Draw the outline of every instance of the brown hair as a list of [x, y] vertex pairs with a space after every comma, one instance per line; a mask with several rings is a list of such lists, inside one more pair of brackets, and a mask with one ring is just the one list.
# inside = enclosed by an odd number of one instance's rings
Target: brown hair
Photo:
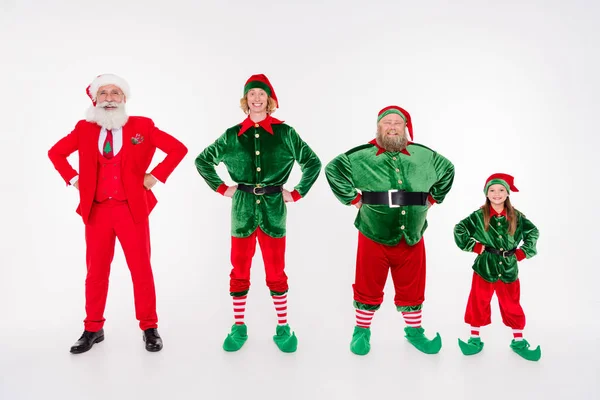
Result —
[[[266, 110], [267, 114], [271, 114], [275, 111], [277, 107], [277, 103], [273, 98], [269, 97], [268, 96], [268, 100], [267, 109]], [[240, 107], [244, 112], [245, 114], [249, 114], [249, 109], [248, 102], [246, 96], [244, 96], [244, 97], [240, 99]]]
[[[508, 234], [512, 236], [516, 232], [518, 214], [512, 205], [510, 201], [510, 197], [507, 197], [504, 203], [504, 206], [506, 210], [508, 222]], [[483, 212], [484, 226], [485, 231], [489, 231], [490, 218], [491, 220], [490, 212], [491, 202], [487, 197], [485, 204], [481, 207]]]

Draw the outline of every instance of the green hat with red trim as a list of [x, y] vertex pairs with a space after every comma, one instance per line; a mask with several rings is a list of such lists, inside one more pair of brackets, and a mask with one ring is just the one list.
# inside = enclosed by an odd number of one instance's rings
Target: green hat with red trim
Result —
[[512, 191], [516, 192], [520, 191], [514, 186], [514, 177], [510, 175], [502, 173], [496, 173], [489, 176], [484, 187], [484, 194], [486, 194], [490, 186], [494, 184], [500, 184], [504, 186], [508, 192]]
[[244, 88], [244, 98], [248, 92], [248, 91], [254, 88], [259, 88], [264, 90], [267, 94], [267, 95], [275, 100], [277, 104], [278, 109], [279, 103], [277, 97], [273, 88], [270, 82], [267, 77], [263, 74], [257, 74], [252, 76], [246, 81]]
[[384, 117], [390, 114], [397, 114], [401, 116], [405, 122], [409, 132], [411, 140], [414, 140], [412, 122], [410, 114], [405, 110], [400, 107], [392, 105], [384, 108], [378, 112], [378, 116], [377, 123]]

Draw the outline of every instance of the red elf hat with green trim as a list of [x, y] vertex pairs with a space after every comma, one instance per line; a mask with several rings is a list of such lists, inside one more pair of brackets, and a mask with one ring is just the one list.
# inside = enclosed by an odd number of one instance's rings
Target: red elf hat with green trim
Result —
[[484, 187], [484, 194], [486, 194], [490, 186], [494, 184], [500, 184], [504, 186], [508, 192], [512, 191], [516, 192], [520, 191], [514, 186], [514, 177], [508, 174], [500, 173], [496, 173], [489, 176]]
[[269, 97], [273, 98], [276, 101], [277, 105], [276, 107], [278, 108], [279, 104], [277, 97], [273, 88], [270, 82], [267, 77], [263, 74], [252, 75], [247, 81], [244, 87], [244, 98], [249, 90], [254, 88], [258, 88], [262, 89], [267, 93]]
[[412, 122], [410, 114], [405, 110], [400, 107], [392, 105], [384, 108], [379, 111], [378, 116], [377, 122], [387, 115], [392, 114], [397, 114], [401, 116], [404, 120], [408, 129], [410, 135], [410, 139], [414, 141]]

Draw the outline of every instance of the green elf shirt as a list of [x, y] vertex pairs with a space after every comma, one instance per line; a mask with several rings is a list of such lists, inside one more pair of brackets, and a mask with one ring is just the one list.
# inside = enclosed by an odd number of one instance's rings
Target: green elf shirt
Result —
[[490, 207], [490, 222], [488, 231], [484, 231], [484, 223], [483, 210], [479, 209], [458, 223], [454, 229], [454, 238], [458, 247], [465, 251], [481, 252], [482, 245], [501, 251], [507, 251], [517, 248], [515, 254], [508, 257], [487, 252], [478, 255], [472, 269], [485, 280], [489, 282], [495, 282], [499, 280], [506, 283], [512, 283], [518, 279], [518, 269], [517, 262], [525, 258], [530, 258], [537, 254], [536, 245], [539, 235], [537, 227], [520, 212], [515, 209], [518, 220], [516, 230], [513, 236], [508, 234], [508, 221], [505, 210], [499, 215]]
[[[454, 167], [451, 162], [436, 152], [424, 146], [409, 142], [405, 150], [398, 152], [389, 152], [378, 146], [377, 142], [374, 140], [369, 143], [352, 149], [332, 160], [325, 168], [326, 177], [335, 196], [345, 205], [354, 204], [360, 200], [359, 191], [382, 192], [394, 189], [410, 192], [427, 192], [429, 203], [441, 203], [451, 188], [454, 177]], [[387, 205], [372, 205], [362, 204], [354, 223], [359, 231], [371, 240], [387, 245], [397, 245], [403, 238], [409, 246], [418, 243], [427, 227], [427, 206], [414, 205], [391, 208]]]
[[[307, 194], [320, 173], [321, 163], [318, 157], [300, 137], [292, 127], [268, 115], [266, 119], [258, 123], [252, 122], [249, 117], [241, 123], [228, 129], [216, 141], [201, 152], [195, 160], [197, 170], [211, 188], [223, 194], [227, 187], [214, 169], [220, 162], [224, 163], [232, 180], [237, 183], [254, 186], [281, 186], [285, 184], [292, 170], [295, 160], [301, 166], [302, 177], [292, 194], [295, 201]], [[286, 236], [286, 206], [281, 193], [257, 195], [237, 190], [232, 198], [232, 223], [231, 232], [232, 236], [241, 238], [250, 236], [259, 226], [270, 237], [279, 238]]]

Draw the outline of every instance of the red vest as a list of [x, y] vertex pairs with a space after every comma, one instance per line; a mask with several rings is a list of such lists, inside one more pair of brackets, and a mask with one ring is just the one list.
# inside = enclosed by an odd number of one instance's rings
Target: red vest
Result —
[[127, 197], [123, 185], [121, 174], [121, 156], [122, 152], [120, 152], [111, 159], [106, 159], [101, 153], [98, 157], [97, 182], [96, 186], [95, 199], [96, 202], [101, 202], [110, 199], [121, 201], [126, 201]]

